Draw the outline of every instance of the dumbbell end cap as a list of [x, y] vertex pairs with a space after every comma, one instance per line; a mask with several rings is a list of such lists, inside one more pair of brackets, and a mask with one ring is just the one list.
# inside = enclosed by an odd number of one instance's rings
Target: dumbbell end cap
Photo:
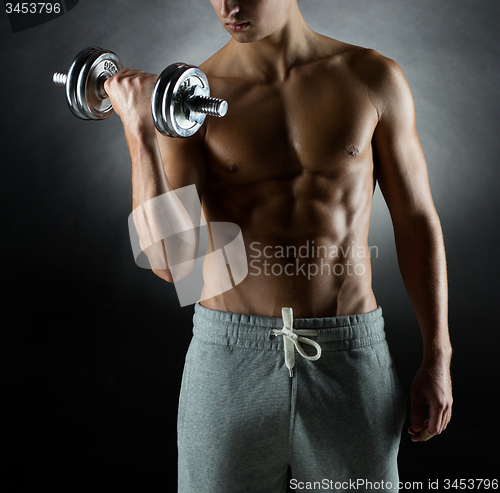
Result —
[[56, 86], [61, 87], [65, 87], [66, 85], [68, 75], [68, 71], [66, 70], [59, 70], [53, 74], [53, 82]]
[[226, 115], [228, 110], [228, 104], [226, 101], [222, 100], [218, 108], [218, 116], [222, 117]]

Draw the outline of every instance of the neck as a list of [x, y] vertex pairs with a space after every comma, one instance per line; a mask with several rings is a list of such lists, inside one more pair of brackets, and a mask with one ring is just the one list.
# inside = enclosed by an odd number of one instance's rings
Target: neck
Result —
[[231, 56], [233, 66], [237, 67], [238, 73], [252, 76], [267, 81], [282, 81], [287, 78], [291, 69], [295, 66], [310, 59], [315, 47], [317, 34], [308, 26], [297, 6], [282, 27], [266, 37], [254, 42], [241, 43], [232, 38], [226, 46]]

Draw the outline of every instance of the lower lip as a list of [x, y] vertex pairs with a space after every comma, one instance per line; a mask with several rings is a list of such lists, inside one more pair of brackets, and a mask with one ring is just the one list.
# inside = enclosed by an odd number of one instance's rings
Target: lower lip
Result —
[[229, 28], [234, 32], [240, 32], [244, 30], [248, 27], [250, 23], [248, 22], [246, 23], [238, 24], [236, 25], [228, 24]]

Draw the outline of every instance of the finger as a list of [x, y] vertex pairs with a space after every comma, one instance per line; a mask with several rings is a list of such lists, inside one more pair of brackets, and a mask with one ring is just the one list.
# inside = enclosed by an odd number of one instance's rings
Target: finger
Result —
[[121, 74], [118, 73], [114, 75], [119, 77], [118, 78], [124, 79], [125, 78], [134, 78], [144, 74], [144, 71], [140, 70], [131, 70], [129, 69], [128, 71]]
[[127, 74], [127, 76], [134, 77], [139, 76], [144, 74], [144, 71], [142, 70], [130, 70]]
[[444, 421], [444, 413], [445, 411], [444, 406], [438, 403], [434, 402], [429, 404], [429, 421], [428, 428], [429, 432], [433, 435], [439, 435], [443, 429], [442, 425]]
[[121, 79], [134, 77], [138, 75], [140, 75], [144, 73], [144, 71], [140, 70], [131, 70], [130, 68], [126, 67], [119, 71], [114, 74], [111, 78], [113, 78], [117, 80]]
[[104, 81], [104, 89], [106, 89], [113, 80], [120, 81], [126, 80], [130, 80], [140, 76], [144, 74], [144, 71], [140, 70], [131, 70], [128, 68], [124, 68], [115, 74]]
[[423, 429], [424, 425], [424, 414], [423, 401], [422, 397], [418, 396], [419, 397], [413, 397], [411, 401], [411, 428], [417, 433]]
[[126, 67], [123, 68], [114, 74], [112, 75], [104, 81], [104, 87], [106, 87], [106, 84], [110, 82], [112, 79], [116, 79], [117, 80], [126, 75], [131, 71], [130, 68]]
[[451, 420], [451, 406], [446, 413], [445, 415], [443, 431], [444, 430], [448, 427], [447, 426]]
[[[411, 427], [409, 427], [408, 432], [409, 434], [414, 435], [420, 433], [417, 431], [413, 430], [413, 428]], [[428, 425], [429, 420], [427, 418], [424, 422], [424, 427], [427, 427]]]
[[114, 76], [120, 75], [124, 75], [125, 74], [131, 70], [129, 67], [124, 67], [115, 73]]

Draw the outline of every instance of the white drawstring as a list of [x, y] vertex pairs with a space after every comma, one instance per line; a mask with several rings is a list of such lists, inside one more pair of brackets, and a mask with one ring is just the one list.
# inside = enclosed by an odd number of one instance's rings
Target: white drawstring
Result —
[[[290, 377], [293, 377], [293, 369], [295, 362], [295, 357], [294, 346], [302, 357], [311, 361], [317, 361], [321, 356], [321, 346], [316, 342], [303, 336], [309, 335], [312, 336], [317, 336], [318, 334], [317, 330], [301, 330], [293, 329], [293, 313], [292, 308], [282, 307], [283, 327], [281, 330], [273, 329], [270, 333], [275, 336], [283, 336], [285, 355], [285, 364], [289, 370], [290, 374]], [[308, 356], [300, 344], [301, 342], [315, 347], [317, 351], [316, 355], [312, 356]]]

